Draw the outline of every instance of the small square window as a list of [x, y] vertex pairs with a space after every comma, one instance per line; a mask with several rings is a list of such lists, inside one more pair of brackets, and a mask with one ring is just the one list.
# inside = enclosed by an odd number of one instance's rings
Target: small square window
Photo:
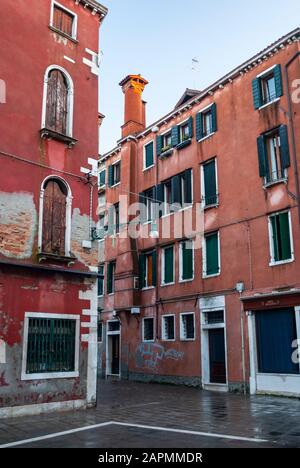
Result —
[[144, 318], [143, 321], [143, 341], [146, 342], [153, 342], [154, 340], [154, 319], [152, 318]]
[[190, 139], [190, 127], [188, 122], [187, 122], [182, 125], [181, 124], [180, 131], [180, 141], [183, 142], [189, 139]]
[[169, 315], [167, 316], [163, 316], [162, 319], [162, 340], [165, 341], [174, 341], [175, 339], [175, 316], [173, 315]]
[[161, 151], [162, 153], [167, 151], [172, 148], [172, 135], [170, 131], [162, 136], [163, 146]]
[[262, 92], [263, 104], [266, 104], [276, 99], [277, 95], [276, 94], [276, 87], [274, 73], [272, 73], [262, 78], [261, 82]]
[[290, 216], [289, 212], [284, 212], [274, 215], [270, 216], [271, 246], [271, 263], [276, 263], [280, 262], [289, 261], [293, 259], [292, 245], [292, 238], [290, 226]]
[[194, 340], [195, 338], [195, 318], [194, 313], [188, 313], [186, 314], [181, 314], [181, 326], [180, 330], [181, 340]]

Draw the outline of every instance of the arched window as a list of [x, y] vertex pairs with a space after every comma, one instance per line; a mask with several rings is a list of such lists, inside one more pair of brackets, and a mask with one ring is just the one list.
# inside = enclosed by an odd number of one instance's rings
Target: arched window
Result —
[[42, 120], [42, 128], [67, 136], [72, 137], [73, 115], [73, 83], [69, 74], [62, 68], [54, 65], [48, 68], [45, 75], [44, 86], [44, 94]]
[[54, 177], [49, 177], [43, 182], [41, 193], [40, 213], [39, 236], [39, 252], [46, 254], [51, 254], [61, 256], [70, 256], [71, 204], [72, 198], [68, 186], [62, 179]]

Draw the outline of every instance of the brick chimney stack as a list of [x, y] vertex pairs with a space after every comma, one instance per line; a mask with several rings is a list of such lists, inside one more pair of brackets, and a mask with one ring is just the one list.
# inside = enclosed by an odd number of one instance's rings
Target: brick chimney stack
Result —
[[142, 99], [142, 94], [145, 87], [148, 83], [141, 75], [128, 75], [125, 79], [120, 82], [125, 98], [124, 120], [124, 124], [122, 127], [122, 138], [123, 138], [131, 134], [137, 133], [145, 129], [146, 125], [145, 109], [146, 103]]

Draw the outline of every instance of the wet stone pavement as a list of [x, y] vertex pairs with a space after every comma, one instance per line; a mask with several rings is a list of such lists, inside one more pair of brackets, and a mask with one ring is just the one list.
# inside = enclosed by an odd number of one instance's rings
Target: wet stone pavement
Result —
[[230, 394], [208, 392], [197, 389], [154, 384], [146, 384], [123, 381], [114, 381], [108, 382], [101, 380], [99, 383], [97, 408], [84, 411], [76, 411], [10, 419], [0, 419], [0, 448], [10, 445], [24, 448], [29, 447], [68, 447], [119, 448], [171, 448], [242, 447], [300, 447], [300, 399], [293, 399], [265, 396], [252, 397]]

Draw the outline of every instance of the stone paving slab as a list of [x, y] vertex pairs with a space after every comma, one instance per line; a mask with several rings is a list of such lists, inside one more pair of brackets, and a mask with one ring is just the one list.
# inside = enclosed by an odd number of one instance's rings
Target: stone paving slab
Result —
[[[300, 400], [266, 396], [257, 396], [253, 397], [230, 394], [208, 392], [198, 389], [165, 385], [137, 383], [124, 381], [107, 382], [102, 380], [99, 383], [97, 408], [78, 411], [0, 420], [0, 445], [102, 423], [110, 421], [156, 427], [210, 433], [223, 434], [254, 439], [264, 439], [269, 441], [259, 446], [300, 447]], [[192, 447], [248, 447], [257, 446], [257, 443], [165, 432], [113, 425], [56, 438], [32, 443], [25, 446], [44, 447], [95, 447], [99, 448], [128, 447]]]

